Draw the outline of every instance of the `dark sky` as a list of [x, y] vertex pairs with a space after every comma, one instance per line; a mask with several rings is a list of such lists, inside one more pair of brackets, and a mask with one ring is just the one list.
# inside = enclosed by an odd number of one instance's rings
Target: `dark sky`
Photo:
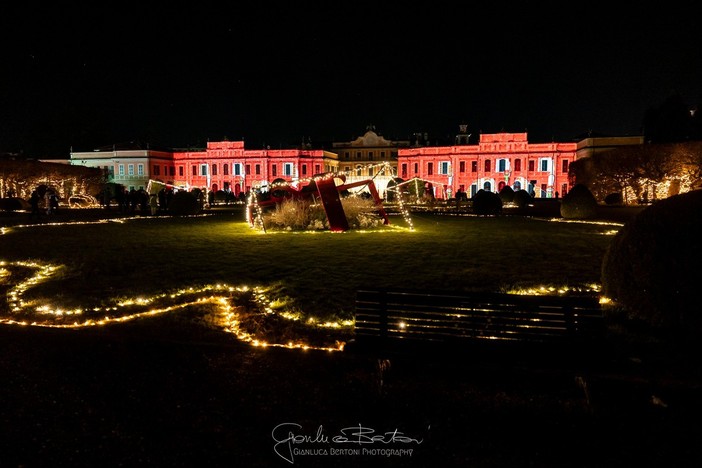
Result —
[[645, 111], [660, 104], [675, 91], [691, 105], [701, 102], [702, 60], [698, 15], [688, 7], [680, 10], [668, 3], [655, 6], [666, 10], [629, 10], [620, 12], [583, 3], [564, 9], [502, 3], [493, 8], [453, 2], [398, 3], [391, 8], [387, 2], [262, 2], [231, 2], [218, 6], [199, 1], [183, 7], [97, 2], [82, 7], [32, 3], [0, 8], [0, 152], [21, 152], [29, 156], [65, 158], [70, 152], [131, 141], [171, 147], [204, 146], [207, 140], [245, 140], [247, 148], [292, 147], [304, 138], [313, 144], [357, 138], [370, 123], [387, 139], [409, 139], [413, 132], [429, 133], [430, 140], [450, 140], [463, 122], [472, 133], [528, 131], [530, 141], [571, 141], [582, 134], [640, 135]]

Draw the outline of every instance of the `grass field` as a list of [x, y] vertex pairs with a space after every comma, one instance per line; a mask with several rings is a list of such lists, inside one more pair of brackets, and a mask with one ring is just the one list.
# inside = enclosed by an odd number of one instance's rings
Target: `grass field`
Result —
[[599, 284], [600, 262], [613, 232], [621, 225], [614, 223], [567, 223], [527, 217], [487, 217], [440, 215], [422, 213], [412, 214], [413, 230], [400, 215], [392, 218], [389, 226], [369, 231], [297, 233], [255, 231], [248, 226], [240, 209], [209, 212], [199, 217], [126, 217], [117, 222], [70, 222], [71, 213], [57, 214], [48, 222], [11, 227], [2, 238], [0, 259], [10, 262], [34, 261], [59, 267], [49, 278], [23, 292], [25, 302], [54, 309], [83, 311], [80, 317], [62, 316], [60, 324], [105, 316], [104, 309], [114, 304], [222, 284], [264, 289], [275, 311], [293, 312], [303, 323], [313, 318], [317, 323], [352, 319], [356, 288], [365, 286], [461, 291], [482, 290], [495, 291], [546, 286], [560, 288]]
[[[248, 309], [247, 330], [281, 345], [292, 337], [330, 343], [348, 338], [350, 329], [327, 329], [320, 333], [307, 320], [351, 320], [355, 289], [363, 285], [446, 290], [505, 290], [546, 286], [559, 287], [598, 284], [601, 259], [622, 218], [613, 223], [570, 223], [538, 217], [477, 217], [414, 213], [414, 231], [405, 230], [401, 217], [391, 217], [391, 226], [379, 232], [264, 234], [250, 230], [240, 210], [213, 210], [205, 216], [188, 218], [148, 217], [99, 223], [105, 212], [59, 213], [50, 221], [28, 223], [21, 215], [0, 218], [6, 228], [0, 236], [0, 290], [7, 299], [0, 307], [3, 317], [63, 325], [157, 309], [160, 313], [121, 323], [64, 329], [3, 324], [0, 328], [0, 466], [375, 466], [563, 467], [694, 466], [702, 460], [698, 446], [701, 386], [688, 356], [647, 354], [632, 349], [615, 367], [556, 368], [515, 358], [499, 359], [486, 355], [399, 356], [386, 363], [371, 355], [253, 346], [222, 330], [221, 311], [211, 296], [225, 296], [239, 305], [252, 298], [234, 287], [262, 288], [274, 312], [267, 321]], [[324, 441], [324, 437], [359, 432], [359, 425], [382, 437], [363, 444]], [[17, 290], [14, 286], [41, 271], [25, 262], [60, 266], [39, 281]], [[368, 453], [330, 453], [331, 448], [370, 449]], [[409, 440], [389, 443], [386, 436], [400, 430]], [[385, 448], [414, 452], [380, 453]]]

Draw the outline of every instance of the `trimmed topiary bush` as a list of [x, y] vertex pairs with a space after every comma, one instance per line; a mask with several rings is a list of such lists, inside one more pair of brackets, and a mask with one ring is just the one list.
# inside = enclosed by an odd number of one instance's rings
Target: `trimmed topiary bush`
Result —
[[495, 215], [501, 213], [503, 204], [501, 198], [496, 193], [487, 191], [480, 189], [472, 198], [472, 208], [474, 213], [480, 215]]
[[515, 193], [511, 186], [506, 185], [500, 190], [499, 195], [500, 199], [501, 199], [503, 204], [510, 203], [512, 203], [514, 199]]
[[648, 326], [669, 331], [702, 333], [702, 310], [699, 306], [697, 294], [702, 282], [702, 270], [697, 263], [702, 254], [702, 243], [699, 238], [702, 227], [702, 189], [659, 201], [643, 210], [632, 219], [616, 234], [605, 255], [602, 267], [602, 293], [613, 300], [617, 306], [625, 311], [628, 318]]
[[513, 199], [513, 203], [519, 208], [524, 208], [528, 206], [533, 200], [532, 196], [524, 189], [520, 189], [515, 192]]
[[577, 184], [561, 199], [560, 212], [561, 216], [566, 219], [585, 219], [594, 218], [597, 214], [597, 209], [598, 205], [596, 199], [590, 190], [584, 184]]
[[30, 204], [25, 200], [21, 198], [15, 197], [11, 197], [9, 198], [4, 198], [0, 199], [0, 211], [15, 211], [30, 210], [31, 208]]
[[623, 204], [623, 197], [621, 193], [619, 192], [614, 192], [616, 193], [611, 193], [606, 196], [604, 200], [605, 204], [608, 205], [619, 205]]
[[199, 213], [201, 209], [200, 206], [200, 202], [197, 197], [196, 193], [180, 190], [175, 192], [168, 206], [168, 213], [175, 216], [190, 215], [194, 215]]

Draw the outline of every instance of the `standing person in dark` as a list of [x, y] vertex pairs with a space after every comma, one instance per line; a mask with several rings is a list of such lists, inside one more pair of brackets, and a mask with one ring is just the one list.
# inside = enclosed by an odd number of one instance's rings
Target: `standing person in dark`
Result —
[[30, 197], [31, 212], [30, 213], [30, 219], [33, 219], [36, 215], [37, 219], [41, 217], [40, 204], [40, 197], [37, 191], [33, 190]]

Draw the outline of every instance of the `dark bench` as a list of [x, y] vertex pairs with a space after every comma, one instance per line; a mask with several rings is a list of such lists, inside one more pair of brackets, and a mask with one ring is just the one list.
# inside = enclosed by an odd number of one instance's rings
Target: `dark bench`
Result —
[[398, 351], [474, 347], [479, 346], [502, 350], [515, 347], [535, 349], [561, 350], [566, 347], [592, 347], [603, 334], [605, 326], [598, 296], [550, 295], [546, 296], [499, 293], [468, 293], [424, 292], [376, 289], [361, 289], [357, 291], [355, 306], [355, 337], [350, 348], [389, 352]]

